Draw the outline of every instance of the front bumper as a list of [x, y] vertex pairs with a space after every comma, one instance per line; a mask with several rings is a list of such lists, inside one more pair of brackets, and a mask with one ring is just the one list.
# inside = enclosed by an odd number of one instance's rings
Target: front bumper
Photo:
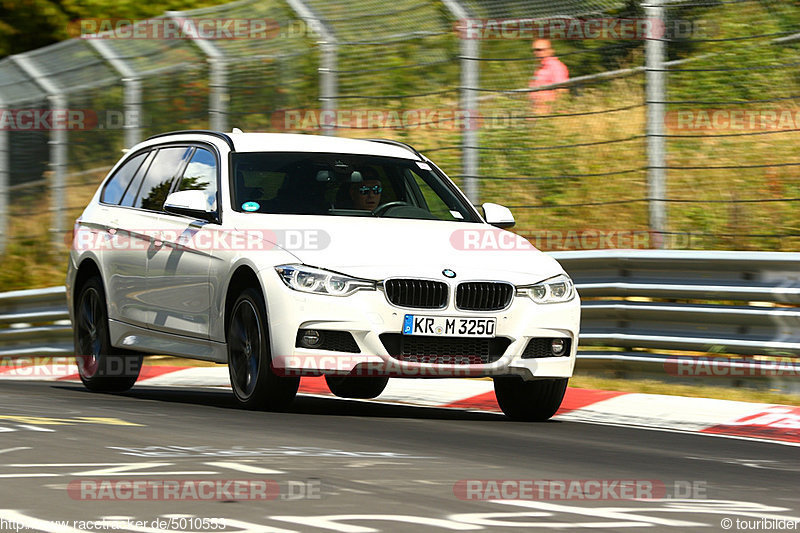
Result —
[[[400, 308], [390, 304], [382, 290], [357, 292], [347, 297], [338, 297], [303, 293], [287, 288], [273, 271], [265, 270], [260, 273], [266, 292], [273, 365], [276, 372], [291, 375], [389, 375], [393, 377], [482, 377], [518, 375], [527, 380], [571, 377], [574, 368], [578, 342], [580, 315], [580, 301], [577, 295], [569, 302], [554, 304], [537, 304], [528, 298], [515, 296], [510, 307], [501, 311], [459, 311], [451, 300], [446, 308], [437, 310]], [[493, 317], [497, 319], [495, 337], [507, 338], [510, 342], [497, 361], [480, 364], [446, 364], [402, 361], [392, 357], [381, 338], [384, 333], [401, 334], [405, 314], [451, 317]], [[297, 332], [302, 329], [350, 332], [357, 344], [359, 353], [309, 349], [296, 346]], [[569, 354], [558, 357], [522, 358], [523, 351], [531, 338], [557, 338], [570, 339]]]

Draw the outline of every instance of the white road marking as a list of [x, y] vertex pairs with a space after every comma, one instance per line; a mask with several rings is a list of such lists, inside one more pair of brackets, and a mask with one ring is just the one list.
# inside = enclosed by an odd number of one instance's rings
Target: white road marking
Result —
[[13, 447], [15, 448], [11, 448], [0, 450], [0, 454], [13, 452], [14, 451], [33, 449], [30, 447]]
[[110, 446], [109, 449], [117, 450], [120, 454], [140, 457], [159, 458], [195, 457], [200, 458], [225, 458], [246, 457], [251, 458], [274, 457], [324, 457], [357, 459], [366, 458], [386, 460], [393, 459], [435, 459], [435, 456], [421, 456], [411, 455], [390, 451], [375, 452], [371, 451], [348, 451], [339, 449], [315, 447], [281, 446], [272, 448], [260, 447], [249, 448], [236, 446], [228, 449], [216, 448], [208, 446], [185, 447], [179, 446], [148, 446], [141, 448]]
[[56, 431], [52, 429], [39, 427], [34, 425], [26, 424], [18, 424], [18, 427], [25, 429], [32, 430], [30, 431], [47, 432], [53, 432]]
[[206, 465], [229, 469], [248, 473], [261, 474], [284, 474], [284, 471], [259, 467], [235, 462], [219, 461], [213, 462], [205, 462]]
[[[43, 468], [41, 469], [75, 467], [79, 468], [92, 467], [108, 467], [106, 468], [96, 468], [66, 473], [24, 473], [0, 474], [0, 478], [48, 477], [73, 476], [108, 476], [122, 474], [129, 476], [164, 475], [209, 475], [218, 474], [218, 471], [203, 471], [199, 470], [189, 471], [159, 471], [154, 469], [173, 465], [173, 463], [142, 462], [144, 463], [78, 463], [10, 464], [0, 465], [0, 467], [21, 468]], [[147, 468], [147, 471], [139, 471]]]
[[59, 477], [63, 474], [51, 473], [23, 473], [21, 474], [0, 474], [0, 478], [23, 478], [44, 477]]
[[461, 523], [446, 519], [429, 518], [411, 515], [371, 514], [353, 514], [349, 515], [327, 515], [310, 517], [296, 516], [270, 516], [271, 519], [347, 533], [374, 533], [381, 530], [369, 527], [340, 523], [346, 521], [388, 521], [413, 524], [418, 524], [424, 526], [435, 527], [457, 531], [483, 530], [483, 527], [465, 523]]
[[773, 460], [761, 459], [744, 459], [717, 457], [686, 456], [685, 459], [693, 460], [715, 462], [730, 464], [758, 469], [773, 470], [785, 472], [800, 472], [800, 464], [792, 465]]

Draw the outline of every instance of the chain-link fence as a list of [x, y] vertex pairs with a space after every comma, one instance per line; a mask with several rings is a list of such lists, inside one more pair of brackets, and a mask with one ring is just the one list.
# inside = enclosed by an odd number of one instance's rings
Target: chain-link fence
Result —
[[[97, 33], [0, 60], [0, 245], [5, 251], [6, 275], [27, 286], [47, 255], [62, 263], [65, 235], [104, 175], [124, 149], [154, 133], [189, 128], [316, 133], [354, 137], [385, 137], [408, 142], [433, 159], [461, 185], [476, 203], [490, 201], [510, 206], [518, 219], [517, 230], [542, 249], [633, 248], [647, 247], [797, 250], [800, 245], [800, 155], [795, 148], [800, 130], [800, 4], [795, 1], [749, 0], [399, 0], [241, 0], [216, 7], [174, 13], [126, 26], [114, 21], [80, 21]], [[556, 74], [561, 64], [568, 72], [568, 81]]]
[[695, 0], [671, 3], [665, 11], [666, 20], [707, 20], [706, 30], [699, 35], [680, 36], [669, 42], [670, 59], [687, 59], [667, 67], [666, 127], [665, 131], [668, 180], [668, 228], [684, 247], [699, 248], [797, 250], [800, 245], [800, 153], [797, 149], [800, 130], [800, 2], [726, 1]]

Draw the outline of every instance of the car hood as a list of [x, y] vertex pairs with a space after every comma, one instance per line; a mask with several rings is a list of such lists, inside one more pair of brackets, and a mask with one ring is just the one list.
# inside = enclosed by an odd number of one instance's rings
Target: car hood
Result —
[[515, 284], [534, 283], [562, 273], [563, 269], [553, 258], [537, 250], [526, 240], [512, 233], [485, 224], [385, 218], [246, 214], [234, 222], [238, 231], [260, 231], [261, 238], [292, 254], [305, 264], [336, 271], [353, 276], [379, 280], [399, 276], [409, 276], [438, 279], [444, 279], [443, 271], [447, 269], [454, 271], [457, 280], [474, 279], [508, 281]]

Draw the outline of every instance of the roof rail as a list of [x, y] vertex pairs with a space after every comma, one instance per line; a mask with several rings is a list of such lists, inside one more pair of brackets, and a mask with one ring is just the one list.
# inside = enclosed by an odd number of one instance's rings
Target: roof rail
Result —
[[410, 145], [406, 143], [399, 141], [387, 139], [367, 138], [369, 139], [362, 139], [362, 140], [381, 143], [388, 144], [404, 148], [410, 151], [424, 161], [424, 157], [414, 148]]
[[213, 136], [224, 140], [233, 151], [235, 148], [232, 139], [226, 134], [218, 131], [206, 130], [179, 130], [177, 131], [165, 132], [148, 137], [147, 140], [173, 135], [182, 134], [203, 134]]

